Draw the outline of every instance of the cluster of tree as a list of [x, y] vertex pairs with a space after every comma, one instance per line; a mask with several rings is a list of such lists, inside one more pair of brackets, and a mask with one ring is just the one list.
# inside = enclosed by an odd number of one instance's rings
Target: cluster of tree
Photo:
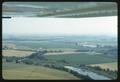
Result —
[[[36, 58], [39, 58], [39, 57], [36, 57], [34, 58], [34, 55], [37, 55], [35, 53], [30, 56], [30, 58], [29, 57], [15, 57], [13, 56], [13, 57], [4, 57], [5, 60], [6, 60], [6, 62], [16, 62], [16, 63], [24, 63], [24, 64], [28, 64], [28, 65], [42, 65], [46, 67], [53, 68], [53, 69], [58, 69], [59, 70], [65, 71], [70, 73], [77, 77], [83, 79], [83, 80], [91, 80], [91, 78], [87, 76], [83, 76], [83, 75], [78, 74], [78, 73], [72, 70], [69, 70], [69, 69], [64, 68], [64, 64], [63, 63], [66, 63], [66, 61], [65, 60], [61, 60], [61, 63], [56, 61], [56, 62], [54, 61], [54, 62], [49, 62], [49, 61], [48, 62], [44, 60], [40, 60], [40, 59], [38, 60]], [[33, 59], [30, 59], [30, 58], [33, 58]], [[32, 56], [32, 57], [31, 57]]]
[[14, 56], [10, 57], [5, 57], [1, 58], [3, 59], [7, 62], [14, 62], [18, 63], [19, 62], [17, 61], [22, 59], [22, 57], [17, 57]]
[[98, 71], [102, 71], [112, 73], [117, 73], [117, 71], [115, 70], [110, 70], [109, 68], [105, 69], [104, 69], [99, 66], [87, 66], [83, 64], [78, 67], [84, 68], [89, 70], [90, 69], [94, 69]]
[[35, 52], [35, 50], [33, 49], [25, 49], [17, 48], [13, 50], [25, 51], [31, 51]]
[[24, 57], [24, 58], [21, 62], [25, 63], [26, 64], [33, 64], [37, 65], [41, 63], [41, 61], [45, 61], [48, 60], [44, 57], [43, 53], [44, 55], [46, 53], [45, 49], [44, 51], [39, 51], [31, 54], [31, 55]]
[[24, 57], [14, 57], [16, 56], [8, 57], [4, 57], [4, 60], [7, 62], [13, 62], [20, 63], [23, 62], [21, 63], [31, 64], [35, 64], [39, 62], [39, 60], [45, 60], [44, 56], [42, 55], [46, 53], [46, 51], [40, 51], [38, 52], [32, 53], [31, 55]]
[[30, 65], [35, 63], [31, 60], [29, 59], [25, 59], [20, 62]]
[[117, 73], [117, 71], [116, 70], [112, 70], [108, 68], [106, 69], [100, 68], [102, 67], [97, 66], [91, 67], [93, 66], [87, 66], [87, 67], [98, 70], [99, 71], [103, 71], [109, 73]]
[[78, 52], [94, 52], [92, 51], [97, 52], [103, 54], [103, 55], [108, 57], [117, 58], [117, 51], [118, 51], [117, 47], [113, 46], [102, 46], [98, 45], [100, 46], [95, 48], [83, 47], [81, 45], [81, 48], [75, 51]]
[[115, 70], [110, 70], [109, 68], [105, 69], [102, 68], [98, 66], [93, 66], [95, 67], [89, 66], [81, 66], [85, 69], [90, 70], [96, 72], [96, 73], [104, 75], [113, 79], [116, 79], [117, 77], [117, 71]]
[[41, 50], [37, 50], [37, 52], [41, 52], [50, 53], [59, 52], [63, 52], [65, 51], [58, 49], [60, 50], [51, 50], [43, 49], [39, 49]]
[[86, 76], [84, 75], [79, 74], [79, 73], [72, 70], [70, 70], [64, 67], [65, 66], [60, 66], [53, 64], [47, 64], [43, 66], [47, 67], [60, 70], [68, 72], [77, 77], [83, 80], [94, 80], [87, 75]]
[[47, 52], [52, 52], [50, 53], [57, 52], [65, 52], [61, 50], [47, 50]]
[[25, 57], [27, 58], [32, 59], [45, 59], [43, 55], [44, 53], [45, 55], [46, 51], [39, 51], [34, 53], [33, 53], [29, 56]]
[[10, 44], [6, 45], [3, 45], [2, 49], [4, 50], [7, 49], [15, 49], [16, 48], [14, 44]]

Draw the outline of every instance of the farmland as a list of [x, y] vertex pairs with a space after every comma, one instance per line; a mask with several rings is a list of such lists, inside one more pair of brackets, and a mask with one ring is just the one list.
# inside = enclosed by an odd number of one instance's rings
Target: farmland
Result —
[[93, 2], [86, 2], [82, 3], [74, 2], [67, 2], [62, 2], [59, 4], [56, 2], [52, 2], [48, 3], [44, 2], [37, 3], [39, 2], [5, 2], [2, 6], [3, 13], [2, 16], [2, 52], [1, 50], [2, 56], [2, 78], [6, 80], [116, 80], [118, 76], [118, 62], [117, 64], [118, 58], [118, 38], [117, 33], [118, 35], [117, 28], [118, 24], [117, 19], [117, 5], [113, 2], [99, 2], [101, 3]]
[[76, 64], [80, 65], [81, 64], [86, 64], [84, 65], [89, 64], [98, 64], [103, 63], [114, 62], [117, 60], [110, 58], [99, 55], [92, 55], [84, 53], [85, 54], [81, 53], [83, 54], [75, 53], [77, 54], [73, 53], [75, 54], [69, 54], [65, 55], [67, 54], [63, 55], [64, 54], [60, 55], [46, 55], [44, 56], [50, 60], [56, 60], [57, 61], [64, 60], [69, 63], [71, 63], [75, 65]]
[[28, 65], [22, 64], [8, 63], [4, 63], [2, 69], [3, 67], [2, 76], [3, 74], [3, 79], [8, 80], [13, 79], [11, 80], [15, 79], [13, 80], [20, 79], [27, 79], [32, 80], [36, 79], [34, 80], [39, 79], [37, 80], [42, 79], [57, 80], [61, 79], [66, 80], [73, 80], [71, 79], [75, 80], [79, 80], [80, 79], [66, 72], [62, 71], [49, 68], [40, 66]]
[[[4, 44], [2, 52], [3, 60], [3, 69], [2, 71], [4, 80], [5, 79], [81, 79], [81, 75], [80, 77], [76, 76], [73, 75], [74, 71], [72, 74], [70, 74], [71, 72], [63, 70], [63, 67], [67, 65], [75, 67], [80, 67], [81, 65], [90, 66], [88, 65], [92, 66], [96, 65], [101, 67], [102, 69], [100, 70], [96, 68], [90, 68], [84, 67], [87, 69], [94, 72], [109, 76], [113, 79], [117, 77], [116, 72], [112, 71], [113, 72], [109, 71], [101, 70], [105, 68], [112, 69], [116, 69], [116, 64], [112, 63], [113, 62], [117, 62], [117, 53], [116, 55], [117, 50], [116, 41], [114, 38], [108, 37], [107, 38], [103, 36], [98, 38], [98, 36], [91, 37], [85, 36], [87, 37], [79, 36], [14, 36], [10, 38], [8, 37], [3, 39], [3, 44]], [[109, 72], [110, 73], [112, 74], [110, 76]], [[84, 75], [82, 78], [82, 80], [84, 76], [85, 77]], [[95, 37], [96, 39], [96, 40], [94, 39]], [[12, 48], [11, 46], [12, 44]]]
[[[81, 46], [87, 43], [89, 44], [96, 45], [109, 45], [116, 46], [117, 44], [116, 38], [111, 37], [107, 37], [107, 38], [103, 36], [94, 36], [90, 37], [86, 36], [51, 36], [53, 35], [49, 36], [39, 36], [35, 35], [37, 36], [25, 36], [27, 37], [23, 36], [14, 36], [9, 39], [3, 38], [4, 42], [3, 40], [3, 44], [12, 44], [16, 45], [17, 48], [28, 49], [28, 48], [33, 49], [45, 48], [46, 49], [55, 49], [70, 50], [81, 49]], [[75, 45], [78, 43], [79, 43], [82, 44], [80, 45]], [[95, 37], [96, 39], [96, 40], [94, 39]]]
[[94, 67], [95, 66], [99, 66], [104, 69], [108, 69], [108, 68], [112, 70], [118, 70], [117, 62], [112, 62], [114, 63], [109, 63], [97, 64], [89, 65]]
[[[81, 54], [81, 53], [85, 53], [85, 52], [59, 52], [57, 53], [55, 52], [55, 53], [46, 53], [45, 55], [69, 55], [69, 54]], [[86, 52], [87, 53], [87, 52]]]
[[27, 56], [33, 53], [32, 51], [26, 51], [14, 50], [3, 50], [2, 53], [3, 56], [11, 56], [22, 57]]

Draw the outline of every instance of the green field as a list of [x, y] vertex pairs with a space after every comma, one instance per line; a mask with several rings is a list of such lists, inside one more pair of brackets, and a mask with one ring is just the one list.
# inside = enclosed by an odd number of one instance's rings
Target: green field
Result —
[[6, 80], [15, 79], [27, 79], [32, 80], [36, 79], [34, 80], [40, 79], [42, 80], [46, 79], [50, 80], [49, 79], [53, 80], [52, 79], [56, 80], [54, 79], [58, 80], [60, 79], [61, 81], [61, 79], [68, 80], [78, 80], [80, 79], [76, 77], [71, 74], [70, 74], [67, 72], [62, 71], [58, 70], [45, 67], [40, 66], [28, 65], [22, 64], [8, 63], [3, 63], [2, 69], [3, 67], [2, 73], [3, 79], [8, 79]]
[[61, 60], [65, 60], [65, 61], [74, 65], [76, 64], [80, 65], [81, 64], [86, 64], [84, 65], [89, 64], [97, 64], [106, 63], [115, 62], [116, 60], [116, 59], [105, 57], [101, 55], [97, 55], [83, 54], [75, 53], [77, 54], [73, 53], [75, 54], [70, 54], [62, 55], [64, 54], [58, 55], [45, 55], [46, 58], [50, 60], [54, 60], [58, 61]]
[[34, 52], [30, 51], [26, 51], [14, 50], [3, 50], [2, 53], [3, 56], [9, 56], [10, 57], [11, 56], [22, 57], [30, 55]]
[[[80, 79], [67, 72], [59, 70], [53, 69], [54, 68], [42, 67], [47, 65], [51, 67], [59, 67], [66, 66], [66, 65], [74, 67], [78, 67], [83, 64], [86, 66], [87, 65], [93, 66], [96, 65], [101, 67], [102, 68], [106, 68], [115, 69], [116, 71], [117, 65], [117, 64], [111, 62], [117, 62], [117, 54], [111, 52], [117, 52], [116, 43], [117, 42], [113, 40], [115, 39], [110, 38], [106, 39], [106, 37], [101, 36], [101, 38], [99, 37], [87, 37], [81, 36], [83, 37], [75, 36], [65, 36], [61, 37], [57, 36], [44, 36], [38, 37], [24, 36], [26, 37], [20, 36], [21, 37], [17, 36], [16, 37], [5, 39], [3, 42], [6, 46], [3, 47], [2, 56], [6, 56], [8, 57], [3, 57], [3, 61], [2, 72], [3, 79], [36, 79], [34, 80], [41, 79], [62, 79], [71, 80], [78, 79], [76, 80]], [[88, 45], [96, 45], [98, 46], [94, 48], [92, 47], [83, 46], [87, 44]], [[15, 45], [15, 48], [11, 48], [10, 49], [9, 44], [11, 44]], [[98, 70], [90, 69], [91, 72], [91, 70], [93, 71], [98, 72]], [[45, 49], [45, 53], [40, 52], [43, 50], [44, 51]], [[107, 74], [103, 71], [102, 73], [105, 74]], [[12, 56], [17, 56], [15, 57], [10, 57]], [[35, 51], [35, 54], [31, 54], [34, 53]], [[109, 46], [104, 46], [107, 45]]]
[[[84, 44], [86, 42], [90, 44], [97, 44], [102, 45], [100, 44], [105, 45], [116, 45], [117, 41], [116, 43], [116, 39], [111, 39], [101, 36], [103, 37], [90, 37], [82, 36], [84, 37], [78, 36], [48, 36], [38, 37], [34, 38], [36, 37], [27, 36], [27, 38], [22, 36], [17, 36], [18, 38], [14, 40], [9, 40], [9, 39], [7, 40], [3, 40], [3, 43], [6, 44], [12, 44], [16, 45], [17, 48], [25, 48], [23, 47], [27, 48], [36, 49], [42, 48], [49, 49], [47, 48], [51, 49], [49, 48], [54, 49], [79, 49], [82, 47], [80, 46], [76, 46], [76, 42], [81, 42], [79, 43]], [[105, 40], [102, 39], [105, 38]], [[97, 39], [94, 39], [95, 38]]]
[[95, 66], [99, 66], [104, 69], [107, 69], [108, 68], [112, 70], [118, 70], [117, 62], [112, 62], [114, 63], [109, 63], [97, 64], [89, 65], [94, 67]]

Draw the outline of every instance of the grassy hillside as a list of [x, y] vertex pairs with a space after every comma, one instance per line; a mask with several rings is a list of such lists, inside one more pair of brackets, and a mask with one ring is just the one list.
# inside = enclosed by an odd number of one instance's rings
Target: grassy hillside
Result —
[[39, 66], [28, 65], [20, 64], [6, 63], [4, 63], [2, 68], [4, 69], [2, 71], [3, 79], [32, 79], [30, 80], [36, 79], [34, 80], [39, 79], [49, 79], [47, 80], [52, 79], [50, 80], [55, 79], [59, 79], [57, 80], [61, 79], [68, 80], [66, 79], [70, 80], [73, 79], [78, 80], [80, 79], [66, 72], [58, 70], [45, 67]]
[[117, 60], [115, 59], [114, 59], [102, 56], [103, 55], [93, 55], [87, 54], [83, 53], [85, 54], [75, 53], [77, 54], [73, 53], [75, 54], [62, 55], [64, 54], [58, 55], [45, 55], [46, 58], [50, 60], [54, 60], [58, 61], [61, 60], [65, 60], [65, 61], [74, 65], [76, 64], [80, 65], [81, 64], [94, 64], [107, 63], [114, 62]]
[[99, 66], [104, 69], [107, 69], [108, 68], [112, 70], [118, 70], [117, 62], [112, 62], [114, 63], [109, 63], [97, 64], [96, 64], [89, 65], [94, 67], [95, 66]]
[[32, 51], [25, 51], [13, 50], [3, 50], [2, 53], [3, 56], [15, 56], [20, 57], [27, 56], [33, 53]]

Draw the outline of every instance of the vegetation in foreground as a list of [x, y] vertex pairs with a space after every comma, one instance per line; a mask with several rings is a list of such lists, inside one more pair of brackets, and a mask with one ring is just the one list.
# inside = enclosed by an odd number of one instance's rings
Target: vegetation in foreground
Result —
[[8, 63], [4, 63], [3, 66], [3, 72], [2, 70], [3, 79], [9, 79], [7, 80], [12, 79], [36, 79], [34, 80], [39, 79], [52, 79], [50, 80], [54, 79], [58, 79], [59, 81], [59, 79], [70, 80], [78, 80], [80, 79], [76, 77], [71, 74], [70, 74], [67, 72], [63, 71], [50, 68], [41, 66], [28, 65], [22, 64]]
[[[88, 79], [92, 79], [91, 78], [87, 76], [81, 75], [74, 71], [69, 71], [63, 68], [63, 67], [67, 65], [69, 66], [78, 67], [89, 70], [99, 74], [107, 76], [111, 78], [111, 79], [115, 79], [117, 76], [117, 71], [114, 71], [108, 68], [108, 69], [101, 68], [100, 66], [94, 67], [88, 65], [94, 64], [98, 65], [97, 64], [107, 63], [116, 62], [117, 54], [117, 45], [116, 47], [114, 40], [113, 43], [112, 41], [113, 45], [110, 45], [109, 41], [106, 40], [104, 43], [102, 40], [98, 40], [98, 41], [102, 41], [102, 43], [98, 43], [95, 39], [95, 41], [90, 38], [86, 38], [85, 40], [79, 38], [79, 37], [68, 37], [60, 39], [57, 38], [53, 39], [52, 37], [52, 39], [44, 37], [42, 41], [42, 38], [38, 38], [38, 40], [31, 41], [31, 37], [30, 36], [30, 40], [28, 40], [22, 37], [21, 38], [13, 39], [9, 41], [9, 39], [5, 40], [6, 41], [4, 42], [9, 44], [9, 42], [13, 44], [11, 47], [11, 45], [7, 45], [3, 46], [3, 78], [5, 79], [9, 79], [9, 77], [12, 79], [32, 79], [30, 78], [37, 79], [53, 79], [51, 78], [58, 79], [66, 79], [68, 78], [66, 74], [61, 75], [61, 74], [57, 73], [56, 68], [59, 72], [60, 69], [62, 72], [68, 72], [69, 75], [70, 73], [75, 76], [77, 76], [74, 78], [79, 78], [84, 80]], [[69, 52], [71, 51], [75, 53], [66, 53], [66, 51]], [[106, 41], [109, 44], [107, 45], [106, 46]], [[51, 72], [52, 69], [55, 72]], [[60, 78], [59, 74], [60, 75], [62, 76]], [[32, 52], [36, 51], [35, 52], [35, 53]], [[88, 40], [87, 42], [86, 39]], [[94, 44], [91, 43], [93, 42]], [[32, 70], [35, 69], [37, 70]], [[43, 77], [46, 76], [48, 77]], [[59, 52], [59, 56], [58, 54]], [[54, 75], [55, 73], [55, 77]]]
[[[29, 56], [23, 57], [5, 57], [3, 58], [3, 62], [5, 62], [18, 63], [19, 66], [22, 62], [22, 65], [24, 63], [25, 64], [32, 65], [43, 66], [55, 69], [59, 69], [60, 70], [65, 71], [67, 70], [63, 67], [66, 65], [68, 65], [68, 64], [73, 66], [74, 65], [76, 64], [71, 64], [69, 61], [69, 63], [64, 60], [61, 61], [49, 60], [44, 57], [46, 55], [43, 55], [47, 52], [45, 51], [39, 51], [35, 53], [34, 53]], [[82, 66], [83, 69], [86, 69], [94, 72], [99, 74], [107, 76], [113, 79], [116, 79], [117, 75], [116, 77], [117, 71], [113, 71], [108, 69], [106, 70], [102, 69], [99, 67], [89, 67], [83, 64], [84, 65], [78, 65], [81, 67]], [[74, 71], [68, 71], [68, 70], [66, 71], [80, 78], [81, 76], [81, 79], [86, 80], [87, 79], [91, 79], [91, 78], [85, 75], [85, 76], [80, 74], [73, 70]]]

